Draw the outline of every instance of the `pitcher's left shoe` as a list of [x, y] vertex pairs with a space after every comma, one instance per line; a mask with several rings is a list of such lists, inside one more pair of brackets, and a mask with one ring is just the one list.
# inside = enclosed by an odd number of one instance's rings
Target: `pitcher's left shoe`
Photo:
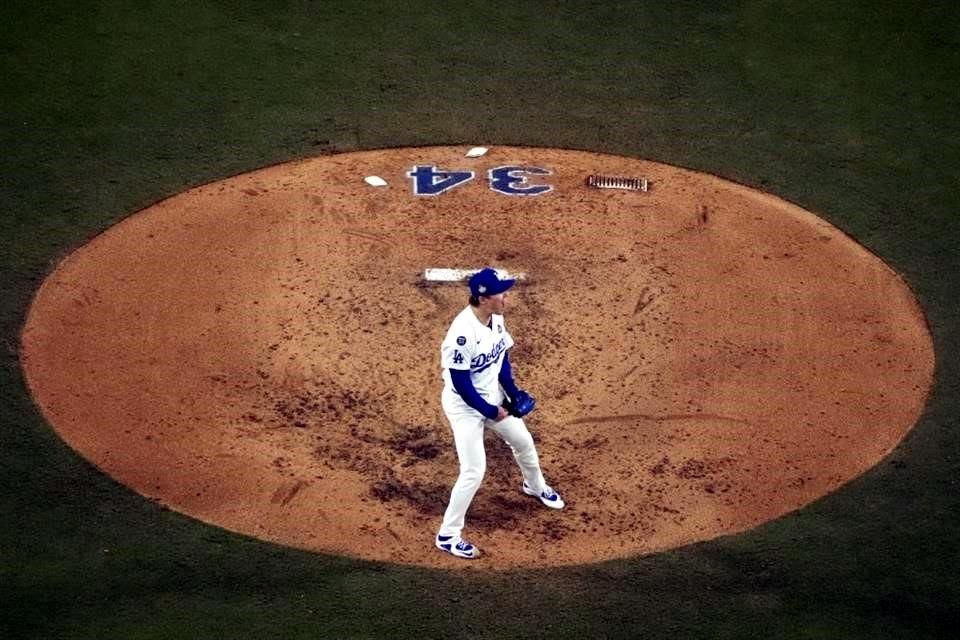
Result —
[[554, 509], [561, 509], [566, 505], [561, 497], [553, 490], [545, 484], [543, 490], [539, 493], [529, 487], [525, 480], [522, 485], [522, 491], [527, 495], [538, 497], [543, 504], [548, 507]]
[[479, 549], [470, 543], [457, 536], [449, 536], [437, 535], [435, 541], [435, 546], [439, 549], [460, 558], [467, 559], [477, 559], [480, 555]]

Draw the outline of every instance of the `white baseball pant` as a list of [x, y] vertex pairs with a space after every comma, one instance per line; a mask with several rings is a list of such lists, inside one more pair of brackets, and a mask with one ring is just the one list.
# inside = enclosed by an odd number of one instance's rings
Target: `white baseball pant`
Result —
[[438, 536], [460, 536], [464, 525], [466, 513], [484, 476], [486, 468], [486, 458], [484, 444], [484, 429], [488, 427], [510, 446], [514, 457], [528, 486], [540, 492], [546, 485], [540, 466], [538, 455], [533, 439], [522, 419], [509, 416], [498, 422], [486, 418], [466, 405], [457, 397], [443, 393], [441, 403], [452, 430], [459, 462], [459, 476], [453, 487]]

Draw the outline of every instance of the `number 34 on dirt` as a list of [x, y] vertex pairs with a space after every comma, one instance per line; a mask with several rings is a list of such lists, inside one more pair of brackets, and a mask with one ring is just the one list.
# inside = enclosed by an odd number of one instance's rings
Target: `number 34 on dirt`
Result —
[[[553, 186], [545, 184], [531, 184], [530, 177], [552, 175], [550, 170], [534, 166], [505, 165], [488, 170], [488, 185], [491, 190], [508, 196], [537, 196], [551, 191]], [[436, 196], [467, 183], [475, 177], [475, 171], [440, 170], [436, 165], [416, 165], [405, 175], [411, 179], [414, 196]]]

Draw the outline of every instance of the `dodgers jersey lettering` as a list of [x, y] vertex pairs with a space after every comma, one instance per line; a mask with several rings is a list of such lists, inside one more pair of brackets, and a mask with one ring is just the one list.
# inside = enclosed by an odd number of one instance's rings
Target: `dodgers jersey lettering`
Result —
[[491, 404], [499, 405], [502, 399], [498, 378], [503, 364], [503, 353], [513, 346], [514, 341], [506, 329], [503, 315], [491, 315], [491, 326], [485, 326], [478, 320], [471, 307], [467, 306], [454, 319], [441, 345], [441, 365], [443, 369], [444, 393], [459, 398], [454, 389], [448, 369], [469, 370], [471, 374], [471, 380], [479, 395]]

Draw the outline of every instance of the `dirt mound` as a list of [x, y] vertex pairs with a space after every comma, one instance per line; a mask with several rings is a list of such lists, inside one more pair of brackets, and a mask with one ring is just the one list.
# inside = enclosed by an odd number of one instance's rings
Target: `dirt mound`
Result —
[[[921, 413], [934, 371], [932, 346], [922, 314], [908, 288], [884, 263], [820, 218], [781, 200], [718, 179], [651, 162], [583, 152], [495, 147], [485, 157], [465, 158], [465, 148], [434, 147], [327, 156], [265, 169], [189, 191], [134, 214], [64, 260], [39, 289], [23, 333], [22, 363], [37, 402], [60, 436], [109, 475], [180, 512], [258, 538], [314, 550], [419, 565], [493, 568], [572, 564], [656, 551], [743, 530], [807, 504], [868, 469], [897, 444]], [[488, 474], [467, 517], [467, 532], [486, 557], [472, 566], [434, 551], [432, 541], [458, 468], [451, 436], [439, 406], [439, 343], [452, 317], [467, 303], [464, 287], [420, 281], [427, 267], [472, 268], [487, 264], [528, 274], [512, 292], [506, 320], [518, 343], [511, 358], [519, 382], [539, 399], [539, 407], [529, 420], [547, 478], [569, 505], [559, 513], [520, 493], [520, 476], [509, 453], [495, 436], [488, 437]], [[647, 178], [649, 192], [590, 188], [584, 182], [590, 174]], [[388, 187], [371, 187], [362, 180], [372, 174], [386, 178]]]

